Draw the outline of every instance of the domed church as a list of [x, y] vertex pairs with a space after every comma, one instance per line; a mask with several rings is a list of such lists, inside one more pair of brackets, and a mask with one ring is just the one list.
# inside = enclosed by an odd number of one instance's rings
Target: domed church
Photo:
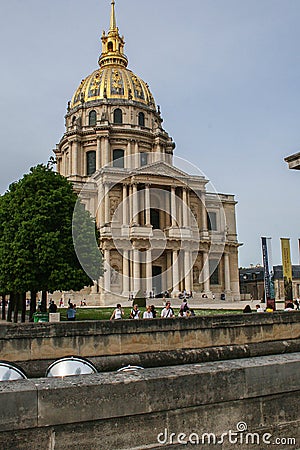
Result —
[[100, 235], [99, 246], [103, 255], [105, 271], [100, 280], [94, 280], [94, 287], [84, 295], [89, 304], [106, 305], [119, 300], [141, 296], [151, 297], [167, 292], [175, 298], [181, 291], [193, 292], [194, 296], [222, 298], [230, 301], [239, 300], [238, 249], [234, 196], [206, 191], [208, 180], [202, 175], [190, 175], [173, 165], [173, 152], [176, 144], [163, 128], [160, 109], [156, 104], [148, 84], [128, 68], [128, 59], [124, 52], [125, 41], [116, 24], [115, 1], [111, 0], [110, 30], [102, 35], [102, 52], [98, 61], [99, 67], [81, 82], [68, 106], [65, 118], [66, 130], [55, 151], [58, 172], [69, 179], [89, 211], [94, 215]]

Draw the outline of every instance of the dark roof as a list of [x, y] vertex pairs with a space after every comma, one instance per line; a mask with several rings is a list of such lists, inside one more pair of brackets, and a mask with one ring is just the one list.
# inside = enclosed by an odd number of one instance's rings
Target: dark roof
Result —
[[[243, 278], [243, 275], [247, 275], [246, 281], [248, 279], [251, 280], [255, 279], [259, 280], [263, 279], [264, 275], [264, 268], [261, 266], [257, 267], [243, 268], [239, 268], [240, 278]], [[275, 279], [283, 279], [283, 272], [282, 265], [276, 265], [278, 266], [273, 266], [274, 278]], [[300, 279], [300, 265], [292, 265], [292, 274], [293, 278], [298, 279]], [[255, 276], [257, 277], [253, 277], [253, 274], [257, 275]]]

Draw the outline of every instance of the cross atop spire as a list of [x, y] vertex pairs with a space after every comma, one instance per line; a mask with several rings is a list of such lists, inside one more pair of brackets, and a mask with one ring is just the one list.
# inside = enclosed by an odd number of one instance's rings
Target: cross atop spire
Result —
[[117, 27], [116, 24], [115, 6], [115, 0], [112, 0], [111, 3], [111, 10], [110, 27], [110, 31], [115, 31]]

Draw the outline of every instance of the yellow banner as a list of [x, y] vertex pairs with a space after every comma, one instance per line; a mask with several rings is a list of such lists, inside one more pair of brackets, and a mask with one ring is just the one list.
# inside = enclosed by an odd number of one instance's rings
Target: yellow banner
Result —
[[290, 243], [290, 239], [288, 238], [281, 238], [282, 263], [283, 269], [284, 286], [285, 292], [285, 300], [288, 301], [292, 301], [293, 299], [292, 286], [292, 267], [291, 260]]

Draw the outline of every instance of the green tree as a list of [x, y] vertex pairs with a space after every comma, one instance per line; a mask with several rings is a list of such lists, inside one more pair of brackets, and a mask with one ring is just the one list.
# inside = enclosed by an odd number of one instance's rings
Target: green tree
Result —
[[[68, 180], [52, 170], [49, 166], [39, 165], [30, 170], [21, 180], [10, 185], [9, 189], [0, 199], [0, 292], [22, 294], [27, 291], [35, 292], [39, 291], [72, 290], [76, 291], [93, 284], [93, 280], [97, 280], [103, 271], [101, 254], [97, 246], [96, 231], [95, 223], [89, 213], [79, 201], [73, 190], [72, 184]], [[88, 261], [89, 270], [88, 275], [79, 262], [81, 258]], [[78, 244], [75, 252], [72, 233], [74, 228]], [[73, 218], [75, 206], [76, 212]]]

